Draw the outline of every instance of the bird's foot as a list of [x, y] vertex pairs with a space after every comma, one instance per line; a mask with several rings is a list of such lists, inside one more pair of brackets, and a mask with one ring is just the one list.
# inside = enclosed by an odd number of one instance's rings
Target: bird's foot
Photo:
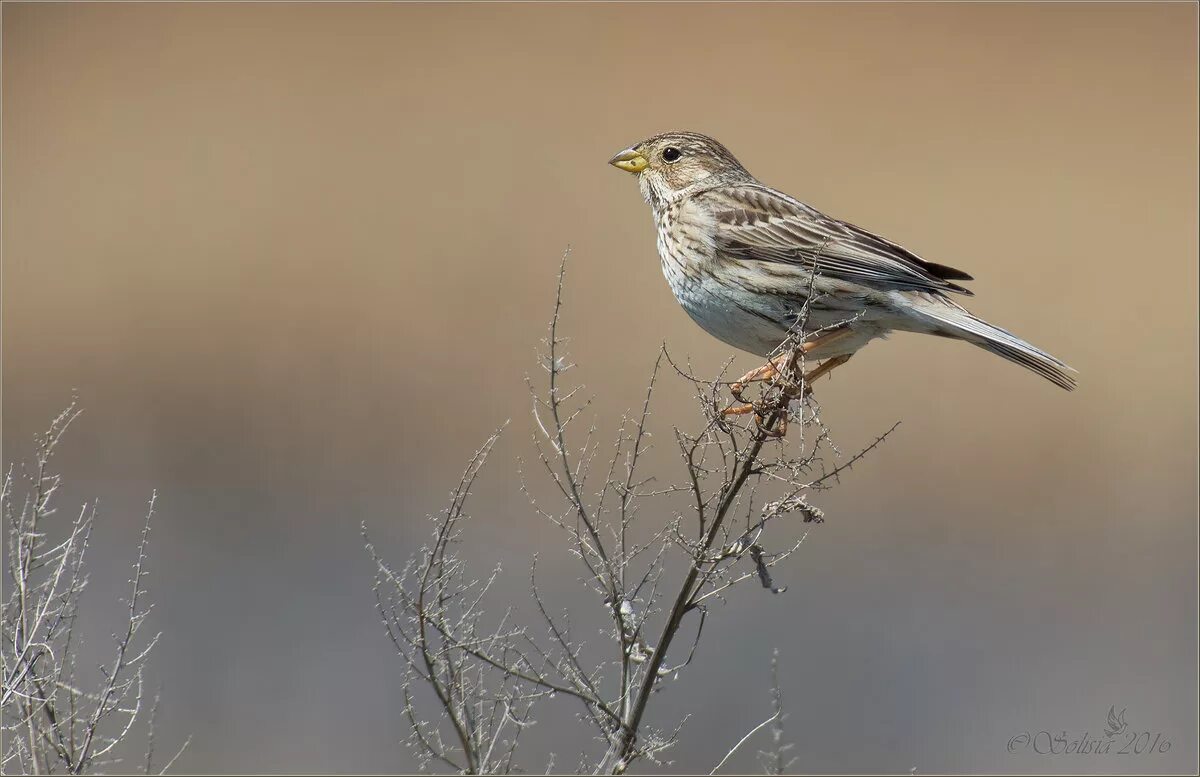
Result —
[[746, 384], [759, 381], [771, 381], [778, 375], [782, 357], [776, 357], [765, 364], [748, 372], [730, 386], [730, 390], [734, 398], [740, 402], [746, 402], [742, 395], [746, 388]]
[[753, 412], [758, 413], [757, 409], [754, 404], [744, 401], [739, 393], [734, 395], [737, 401], [726, 408], [722, 411], [722, 415], [726, 416], [735, 415], [742, 415]]
[[786, 436], [788, 428], [788, 414], [785, 408], [778, 416], [778, 423], [772, 427], [766, 425], [766, 421], [762, 415], [756, 413], [755, 420], [757, 429], [765, 438], [780, 439]]
[[[723, 416], [742, 415], [754, 412], [756, 428], [764, 435], [775, 438], [783, 437], [786, 433], [787, 423], [785, 409], [777, 425], [768, 427], [765, 418], [775, 410], [762, 402], [752, 402], [743, 396], [749, 382], [762, 381], [781, 388], [788, 400], [793, 398], [790, 387], [794, 384], [784, 378], [791, 357], [791, 353], [784, 353], [770, 360], [762, 366], [748, 372], [730, 386], [730, 393], [735, 401], [721, 412]], [[799, 391], [799, 385], [794, 390]]]
[[787, 427], [787, 414], [785, 410], [779, 414], [777, 426], [767, 426], [767, 414], [777, 412], [763, 406], [759, 403], [745, 402], [741, 404], [734, 403], [722, 411], [723, 416], [743, 415], [753, 413], [756, 429], [766, 437], [773, 438], [781, 438], [786, 435]]
[[812, 388], [808, 376], [802, 376], [799, 381], [783, 381], [782, 376], [775, 382], [781, 392], [782, 396], [787, 402], [805, 399], [812, 394]]
[[[748, 372], [730, 386], [730, 393], [736, 401], [745, 405], [750, 405], [749, 401], [744, 398], [743, 393], [749, 383], [762, 381], [774, 384], [782, 377], [791, 357], [791, 353], [784, 353], [769, 360], [763, 365]], [[735, 413], [726, 410], [726, 414], [743, 414], [750, 412], [750, 408], [742, 407]]]

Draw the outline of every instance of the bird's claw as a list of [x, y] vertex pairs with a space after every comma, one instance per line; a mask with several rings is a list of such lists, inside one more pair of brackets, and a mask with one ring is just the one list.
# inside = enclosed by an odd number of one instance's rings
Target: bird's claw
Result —
[[779, 418], [778, 425], [774, 428], [766, 426], [764, 417], [760, 414], [756, 414], [755, 419], [757, 429], [765, 438], [780, 439], [786, 436], [788, 425], [788, 418], [786, 410], [779, 414]]
[[[741, 404], [735, 402], [723, 410], [721, 414], [723, 417], [753, 413], [756, 429], [766, 437], [778, 439], [785, 436], [788, 424], [786, 406], [782, 410], [765, 407], [760, 403], [747, 402], [738, 395], [736, 398]], [[767, 426], [767, 415], [771, 413], [778, 413], [779, 423], [774, 428]]]

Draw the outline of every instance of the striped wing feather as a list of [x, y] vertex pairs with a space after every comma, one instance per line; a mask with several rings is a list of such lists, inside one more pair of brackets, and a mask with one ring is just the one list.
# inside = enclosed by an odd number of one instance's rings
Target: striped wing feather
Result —
[[885, 289], [949, 292], [971, 295], [971, 291], [951, 281], [973, 279], [970, 275], [958, 269], [927, 261], [898, 245], [859, 227], [827, 216], [805, 204], [760, 184], [740, 184], [713, 189], [705, 194], [718, 222], [717, 247], [722, 253], [743, 259], [804, 265], [816, 269], [820, 275]]

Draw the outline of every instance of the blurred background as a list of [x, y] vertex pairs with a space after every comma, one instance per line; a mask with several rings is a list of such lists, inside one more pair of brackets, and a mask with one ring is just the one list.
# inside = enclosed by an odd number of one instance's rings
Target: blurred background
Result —
[[[1196, 772], [1197, 11], [1195, 5], [538, 5], [3, 5], [3, 452], [5, 465], [32, 456], [32, 436], [78, 392], [85, 408], [56, 459], [68, 479], [60, 506], [100, 499], [83, 650], [102, 658], [149, 493], [160, 493], [152, 550], [153, 626], [165, 632], [150, 673], [163, 684], [162, 751], [192, 733], [183, 772], [390, 771], [412, 768], [399, 694], [401, 665], [377, 620], [359, 522], [396, 562], [420, 546], [468, 456], [498, 424], [513, 420], [475, 492], [469, 557], [506, 566], [500, 596], [526, 607], [527, 560], [538, 551], [565, 607], [593, 608], [559, 539], [528, 506], [514, 477], [532, 450], [526, 374], [540, 380], [535, 354], [549, 318], [559, 257], [571, 245], [563, 326], [605, 435], [638, 403], [660, 343], [707, 375], [733, 354], [686, 319], [660, 274], [650, 215], [631, 178], [604, 164], [612, 153], [660, 130], [691, 129], [717, 136], [763, 181], [976, 277], [971, 308], [1078, 368], [1081, 388], [1071, 395], [1008, 363], [960, 343], [901, 334], [870, 347], [818, 388], [826, 420], [847, 455], [899, 420], [897, 433], [817, 503], [829, 516], [777, 577], [785, 596], [747, 587], [713, 612], [692, 672], [653, 700], [651, 720], [666, 727], [691, 714], [669, 771], [708, 770], [747, 729], [769, 714], [770, 654], [779, 649], [789, 731], [802, 772]], [[1165, 755], [1046, 758], [1005, 748], [1019, 731], [1100, 732], [1110, 705], [1174, 743]], [[664, 376], [652, 425], [661, 441], [647, 465], [664, 480], [677, 475], [669, 428], [697, 423], [688, 385]], [[528, 770], [551, 748], [568, 770], [588, 743], [566, 702], [529, 734]], [[728, 768], [748, 770], [762, 741], [749, 744]]]

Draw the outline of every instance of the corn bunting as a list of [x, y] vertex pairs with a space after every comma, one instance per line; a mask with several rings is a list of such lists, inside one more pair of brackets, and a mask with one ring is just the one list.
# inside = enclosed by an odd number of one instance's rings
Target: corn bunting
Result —
[[[966, 341], [1031, 370], [1068, 391], [1076, 386], [1071, 367], [1012, 334], [975, 316], [949, 298], [951, 294], [973, 294], [955, 281], [973, 280], [970, 275], [953, 267], [926, 261], [901, 246], [854, 225], [833, 218], [756, 180], [723, 145], [704, 135], [687, 132], [659, 134], [616, 154], [609, 163], [637, 176], [642, 194], [652, 208], [662, 269], [679, 303], [694, 321], [712, 335], [736, 348], [771, 359], [733, 385], [737, 398], [745, 381], [774, 379], [784, 367], [777, 350], [791, 336], [799, 337], [804, 358], [825, 361], [804, 376], [803, 387], [840, 365], [870, 341], [894, 330], [937, 335]], [[750, 405], [733, 406], [725, 412], [749, 412]]]

